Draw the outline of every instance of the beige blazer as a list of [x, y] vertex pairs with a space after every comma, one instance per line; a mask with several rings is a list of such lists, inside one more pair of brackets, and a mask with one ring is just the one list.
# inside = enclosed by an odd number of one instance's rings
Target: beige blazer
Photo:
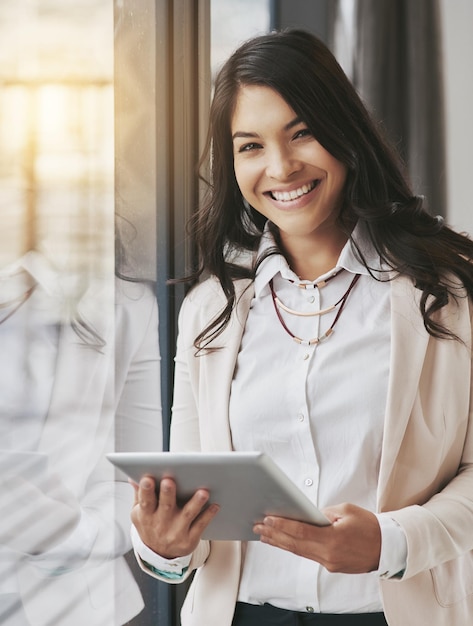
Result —
[[130, 549], [129, 532], [133, 491], [124, 476], [117, 482], [114, 467], [105, 459], [105, 454], [115, 449], [138, 450], [157, 450], [162, 443], [156, 299], [150, 289], [143, 285], [116, 281], [114, 305], [113, 288], [107, 296], [102, 283], [90, 289], [79, 305], [80, 311], [106, 342], [104, 349], [96, 350], [80, 342], [70, 325], [65, 324], [60, 333], [55, 380], [50, 408], [41, 439], [40, 450], [48, 455], [49, 468], [59, 475], [64, 484], [75, 496], [83, 512], [96, 521], [98, 532], [91, 554], [85, 562], [75, 563], [68, 572], [68, 559], [66, 555], [64, 571], [58, 575], [51, 575], [28, 557], [18, 564], [16, 574], [25, 612], [31, 626], [117, 626], [126, 623], [144, 607], [141, 594], [122, 555]]
[[[417, 624], [437, 626], [471, 626], [473, 619], [473, 428], [471, 412], [471, 322], [469, 301], [465, 297], [441, 310], [441, 320], [465, 342], [433, 339], [424, 329], [418, 306], [418, 293], [407, 278], [400, 277], [392, 281], [392, 338], [391, 365], [377, 503], [378, 511], [390, 511], [405, 531], [408, 543], [408, 559], [406, 571], [401, 580], [380, 581], [385, 613], [390, 626]], [[237, 291], [241, 296], [228, 328], [212, 344], [223, 349], [195, 358], [192, 343], [196, 335], [222, 308], [224, 297], [216, 281], [209, 279], [190, 293], [181, 309], [176, 371], [171, 447], [175, 450], [232, 450], [228, 416], [230, 386], [241, 339], [253, 292], [252, 285], [245, 281], [237, 281]], [[237, 542], [201, 542], [193, 557], [189, 571], [197, 570], [182, 611], [182, 626], [230, 626], [238, 590], [241, 562], [241, 545]]]

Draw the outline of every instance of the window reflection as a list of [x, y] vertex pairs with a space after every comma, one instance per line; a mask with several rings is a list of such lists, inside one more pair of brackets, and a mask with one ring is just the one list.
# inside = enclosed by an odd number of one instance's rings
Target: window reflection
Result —
[[131, 546], [129, 533], [133, 491], [124, 475], [117, 475], [105, 455], [113, 450], [160, 450], [161, 442], [160, 369], [156, 297], [148, 283], [114, 279], [114, 175], [113, 0], [19, 0], [0, 4], [0, 239], [0, 536], [0, 625], [5, 626], [32, 626], [36, 624], [65, 624], [69, 626], [125, 624], [143, 609], [142, 596], [124, 558]]
[[110, 218], [113, 214], [113, 23], [111, 0], [91, 0], [79, 3], [73, 0], [22, 0], [17, 3], [0, 3], [0, 35], [2, 39], [2, 51], [0, 55], [0, 139], [2, 147], [0, 154], [0, 201], [3, 233], [1, 251], [3, 263], [32, 247], [48, 250], [58, 263], [80, 268], [86, 262], [95, 266], [112, 261], [104, 254], [110, 238]]

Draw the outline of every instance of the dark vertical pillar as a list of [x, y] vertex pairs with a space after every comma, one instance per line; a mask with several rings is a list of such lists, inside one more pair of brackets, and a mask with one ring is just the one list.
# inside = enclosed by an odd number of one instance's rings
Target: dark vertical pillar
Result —
[[329, 8], [330, 0], [270, 0], [270, 29], [301, 28], [311, 32], [319, 37], [324, 41], [328, 40], [329, 16]]
[[[148, 267], [144, 258], [141, 278], [155, 278], [160, 320], [161, 381], [165, 447], [169, 442], [169, 428], [173, 381], [173, 363], [177, 330], [177, 316], [185, 291], [184, 285], [167, 286], [168, 279], [182, 276], [189, 271], [193, 258], [193, 247], [186, 234], [186, 223], [198, 206], [199, 194], [196, 166], [202, 147], [210, 99], [210, 0], [115, 0], [115, 41], [116, 181], [117, 212], [126, 218], [137, 231], [135, 242], [131, 241], [131, 258], [139, 258], [141, 242], [152, 240], [152, 246], [146, 255], [147, 259], [154, 258], [153, 268]], [[179, 623], [178, 615], [185, 589], [160, 583], [139, 571], [132, 556], [129, 562], [140, 585], [147, 606], [131, 623], [135, 626], [173, 626]]]

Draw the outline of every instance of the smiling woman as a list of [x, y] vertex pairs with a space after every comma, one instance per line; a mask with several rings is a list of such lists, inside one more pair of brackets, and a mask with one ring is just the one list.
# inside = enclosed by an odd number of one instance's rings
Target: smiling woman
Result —
[[[324, 528], [267, 514], [252, 527], [261, 540], [244, 543], [202, 540], [204, 530], [218, 512], [218, 506], [208, 506], [209, 494], [201, 488], [183, 505], [176, 500], [176, 485], [169, 477], [156, 486], [149, 477], [136, 486], [133, 540], [139, 564], [149, 575], [169, 583], [184, 582], [197, 570], [181, 613], [182, 626], [265, 626], [303, 624], [323, 626], [403, 626], [410, 623], [469, 626], [473, 612], [473, 495], [473, 448], [471, 366], [473, 275], [473, 242], [428, 213], [406, 179], [400, 159], [385, 140], [336, 60], [321, 41], [304, 31], [288, 30], [250, 39], [232, 54], [217, 75], [205, 155], [211, 156], [208, 192], [192, 225], [200, 256], [191, 280], [197, 283], [185, 298], [180, 313], [170, 451], [262, 451], [272, 458], [332, 523]], [[437, 592], [437, 580], [449, 581], [441, 600]]]
[[248, 203], [278, 228], [280, 243], [294, 270], [301, 279], [313, 280], [333, 267], [346, 240], [346, 236], [338, 224], [347, 170], [344, 164], [338, 161], [317, 141], [308, 127], [277, 92], [267, 87], [253, 85], [241, 87], [237, 97], [231, 126], [234, 148], [234, 164], [236, 180], [243, 196]]

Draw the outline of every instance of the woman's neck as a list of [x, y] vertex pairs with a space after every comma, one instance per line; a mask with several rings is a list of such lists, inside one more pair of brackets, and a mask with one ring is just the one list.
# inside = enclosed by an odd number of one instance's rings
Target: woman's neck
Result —
[[290, 267], [301, 280], [308, 280], [312, 281], [329, 271], [335, 267], [342, 249], [348, 238], [346, 234], [337, 230], [337, 236], [315, 240], [312, 238], [302, 238], [281, 241], [282, 248]]

